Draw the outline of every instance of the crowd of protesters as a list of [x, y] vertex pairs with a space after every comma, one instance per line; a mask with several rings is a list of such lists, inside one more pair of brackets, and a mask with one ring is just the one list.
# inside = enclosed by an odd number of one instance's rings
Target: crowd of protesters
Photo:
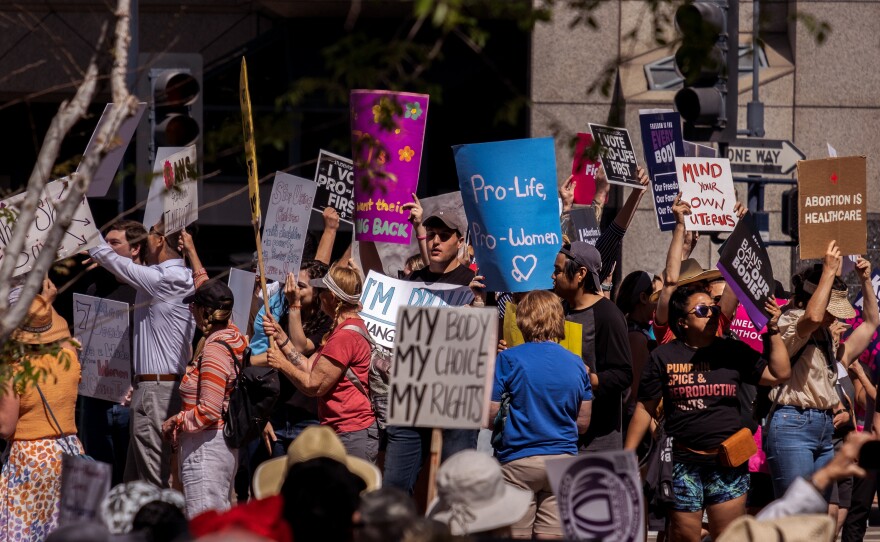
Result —
[[[849, 542], [862, 538], [877, 483], [854, 463], [874, 424], [876, 381], [860, 359], [880, 323], [869, 261], [859, 257], [854, 269], [863, 297], [860, 325], [851, 330], [843, 322], [856, 316], [842, 272], [842, 254], [832, 241], [822, 261], [792, 276], [790, 295], [780, 288], [764, 302], [770, 318], [762, 332], [763, 349], [753, 349], [730, 329], [739, 301], [715, 269], [705, 269], [691, 256], [700, 236], [684, 229], [690, 206], [676, 198], [672, 209], [676, 220], [664, 270], [632, 270], [616, 288], [608, 287], [624, 236], [649, 179], [640, 168], [640, 181], [594, 245], [574, 240], [569, 219], [574, 193], [570, 179], [561, 186], [563, 240], [552, 270], [553, 289], [513, 294], [487, 291], [467, 248], [467, 223], [445, 208], [425, 218], [418, 198], [405, 206], [420, 248], [399, 271], [384, 268], [375, 243], [359, 242], [357, 264], [349, 246], [340, 260], [332, 261], [340, 217], [328, 207], [318, 243], [308, 243], [300, 273], [252, 291], [249, 322], [232, 323], [233, 293], [221, 278], [209, 278], [189, 231], [166, 233], [163, 222], [147, 225], [126, 221], [113, 225], [85, 262], [93, 268], [79, 287], [83, 293], [132, 303], [132, 389], [123, 404], [77, 397], [79, 345], [53, 303], [58, 292], [48, 279], [7, 346], [16, 359], [0, 400], [0, 433], [7, 442], [0, 479], [0, 540], [340, 540], [444, 540], [454, 536], [489, 538], [562, 538], [558, 505], [544, 466], [548, 459], [618, 450], [636, 450], [650, 470], [661, 435], [672, 438], [671, 499], [648, 503], [669, 540], [726, 539], [773, 499], [759, 519], [822, 511]], [[431, 429], [387, 425], [380, 404], [388, 386], [375, 369], [376, 358], [390, 355], [374, 343], [359, 313], [365, 275], [370, 269], [418, 282], [470, 286], [476, 306], [498, 306], [498, 328], [512, 306], [525, 342], [517, 347], [498, 341], [487, 430], [501, 417], [504, 430], [493, 434], [490, 451], [479, 445], [479, 430], [444, 430], [434, 502], [416, 502], [431, 451]], [[281, 394], [261, 435], [237, 449], [224, 438], [224, 412], [246, 355], [252, 364], [277, 369]], [[62, 456], [86, 453], [113, 466], [113, 488], [103, 501], [99, 521], [58, 525]], [[580, 357], [562, 347], [567, 321], [583, 326]], [[608, 186], [600, 172], [594, 210], [600, 218]], [[750, 219], [742, 205], [737, 207], [740, 220]]]

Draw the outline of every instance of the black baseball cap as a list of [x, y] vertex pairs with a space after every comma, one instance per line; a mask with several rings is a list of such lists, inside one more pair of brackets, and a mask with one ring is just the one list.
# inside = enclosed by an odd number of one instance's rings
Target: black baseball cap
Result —
[[182, 300], [186, 304], [194, 303], [197, 305], [216, 310], [232, 309], [234, 299], [232, 291], [224, 282], [214, 279], [212, 279], [198, 287], [193, 294], [187, 296]]
[[588, 271], [588, 279], [593, 283], [595, 292], [601, 292], [601, 282], [599, 278], [599, 272], [602, 266], [600, 253], [596, 248], [588, 243], [579, 241], [574, 241], [567, 248], [563, 247], [560, 252]]

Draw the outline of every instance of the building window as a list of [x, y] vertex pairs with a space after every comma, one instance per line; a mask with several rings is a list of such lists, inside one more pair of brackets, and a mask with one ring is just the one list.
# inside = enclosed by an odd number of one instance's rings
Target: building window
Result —
[[[675, 70], [674, 56], [668, 56], [648, 64], [644, 66], [649, 90], [676, 90], [683, 87], [683, 79]], [[739, 72], [740, 78], [751, 74], [752, 68], [751, 44], [739, 44]], [[768, 67], [767, 57], [763, 48], [758, 48], [760, 68]]]

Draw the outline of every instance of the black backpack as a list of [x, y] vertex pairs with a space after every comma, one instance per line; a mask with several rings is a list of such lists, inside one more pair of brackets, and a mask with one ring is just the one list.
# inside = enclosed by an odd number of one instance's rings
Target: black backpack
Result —
[[[260, 436], [269, 419], [280, 393], [280, 382], [277, 370], [273, 368], [260, 366], [252, 366], [250, 362], [251, 350], [248, 346], [243, 354], [240, 369], [238, 363], [233, 363], [236, 375], [228, 404], [223, 413], [225, 441], [230, 448], [237, 449]], [[221, 341], [235, 361], [236, 357], [230, 345]]]

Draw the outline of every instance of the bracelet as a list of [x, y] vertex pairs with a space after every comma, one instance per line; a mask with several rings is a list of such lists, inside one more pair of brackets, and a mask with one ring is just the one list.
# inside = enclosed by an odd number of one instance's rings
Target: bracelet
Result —
[[765, 335], [770, 336], [779, 334], [779, 329], [778, 327], [774, 327], [772, 328], [768, 327], [766, 332]]
[[417, 235], [416, 239], [420, 241], [425, 240], [427, 240], [427, 235], [422, 236], [418, 235]]
[[280, 349], [282, 348], [290, 342], [290, 338], [289, 337], [290, 336], [286, 337], [284, 341], [279, 344], [275, 345], [278, 346], [276, 347]]
[[301, 305], [290, 305], [289, 308], [290, 309], [300, 310], [302, 308]]

